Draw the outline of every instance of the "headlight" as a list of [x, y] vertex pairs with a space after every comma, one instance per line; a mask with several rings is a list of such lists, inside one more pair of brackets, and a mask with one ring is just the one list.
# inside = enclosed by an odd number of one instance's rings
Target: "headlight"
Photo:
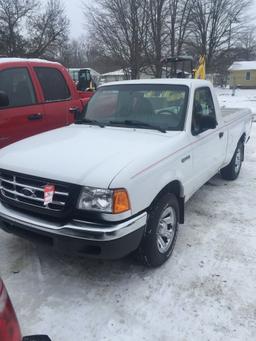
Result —
[[80, 197], [78, 203], [78, 208], [81, 209], [85, 210], [102, 211], [110, 213], [112, 213], [113, 199], [113, 191], [111, 190], [101, 189], [89, 187], [84, 187], [80, 195]]
[[107, 213], [111, 213], [115, 214], [124, 212], [130, 210], [130, 204], [127, 192], [125, 189], [110, 190], [108, 189], [101, 189], [90, 187], [84, 187], [80, 195], [78, 202], [78, 209], [91, 211], [95, 211]]

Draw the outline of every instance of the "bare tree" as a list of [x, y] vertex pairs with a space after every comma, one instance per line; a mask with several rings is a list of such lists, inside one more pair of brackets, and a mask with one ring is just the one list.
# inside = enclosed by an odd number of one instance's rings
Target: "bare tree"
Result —
[[25, 49], [26, 42], [21, 32], [21, 26], [24, 22], [24, 20], [30, 16], [35, 8], [36, 4], [36, 0], [0, 0], [0, 39], [1, 53], [11, 56], [24, 53]]
[[104, 46], [103, 54], [111, 58], [124, 68], [131, 69], [132, 78], [137, 78], [145, 65], [147, 70], [151, 70], [153, 76], [157, 77], [161, 77], [162, 73], [162, 68], [161, 61], [162, 57], [169, 53], [173, 54], [181, 52], [188, 33], [188, 26], [190, 17], [192, 0], [100, 0], [96, 0], [96, 6], [92, 8], [86, 7], [85, 17], [90, 20], [89, 24], [90, 36], [96, 41], [96, 45]]
[[163, 54], [164, 49], [166, 48], [167, 42], [168, 34], [166, 26], [166, 21], [168, 14], [168, 5], [167, 7], [168, 0], [148, 0], [146, 9], [148, 18], [147, 19], [148, 25], [147, 40], [144, 41], [144, 45], [145, 53], [149, 67], [155, 77], [160, 78], [162, 74], [162, 66], [161, 61]]
[[234, 34], [239, 29], [244, 13], [250, 2], [250, 0], [195, 0], [192, 7], [191, 26], [191, 34], [189, 43], [194, 49], [197, 54], [204, 54], [207, 58], [207, 64], [211, 65], [212, 60], [216, 52], [229, 47]]
[[85, 41], [82, 37], [77, 39], [73, 39], [66, 44], [62, 46], [61, 45], [60, 54], [60, 59], [61, 63], [68, 67], [83, 67], [87, 64], [86, 53], [86, 45]]
[[91, 8], [87, 7], [85, 14], [86, 19], [89, 20], [89, 29], [91, 41], [91, 52], [97, 54], [97, 49], [102, 53], [103, 59], [99, 58], [98, 61], [108, 58], [112, 63], [125, 69], [131, 69], [132, 78], [137, 78], [143, 67], [152, 71], [152, 75], [160, 78], [162, 73], [161, 58], [170, 55], [178, 55], [184, 53], [189, 53], [196, 57], [202, 54], [206, 55], [208, 68], [215, 67], [219, 56], [223, 55], [223, 51], [226, 51], [225, 60], [229, 60], [227, 51], [242, 50], [240, 41], [240, 48], [236, 42], [239, 32], [243, 32], [243, 40], [244, 48], [252, 57], [254, 49], [254, 44], [252, 33], [245, 35], [244, 26], [248, 27], [248, 24], [244, 25], [243, 18], [251, 0], [126, 0], [95, 0], [95, 6]]
[[179, 55], [182, 51], [185, 42], [189, 32], [189, 26], [191, 18], [191, 12], [193, 4], [193, 0], [169, 0], [169, 17], [167, 23], [169, 31], [170, 51], [172, 56]]
[[237, 35], [235, 42], [235, 47], [238, 54], [237, 58], [240, 60], [242, 59], [247, 60], [252, 60], [256, 58], [256, 36], [255, 31], [256, 33], [256, 27], [254, 26], [248, 26]]
[[89, 19], [89, 28], [90, 32], [97, 44], [102, 46], [104, 51], [105, 56], [109, 56], [125, 69], [130, 69], [132, 78], [138, 78], [140, 70], [144, 63], [144, 48], [148, 30], [147, 21], [147, 9], [146, 11], [147, 0], [96, 0], [96, 6], [92, 7], [86, 7], [85, 17]]
[[4, 55], [13, 56], [23, 56], [36, 57], [47, 56], [45, 57], [55, 58], [61, 45], [64, 45], [68, 38], [68, 31], [69, 23], [64, 11], [62, 3], [58, 0], [48, 0], [46, 6], [43, 6], [35, 0], [0, 0], [0, 53]]
[[54, 57], [56, 52], [68, 39], [69, 21], [65, 13], [64, 8], [60, 0], [48, 0], [47, 4], [45, 9], [39, 12], [39, 14], [35, 15], [28, 20], [28, 24], [30, 35], [28, 52], [27, 54], [32, 57], [38, 57], [43, 56]]

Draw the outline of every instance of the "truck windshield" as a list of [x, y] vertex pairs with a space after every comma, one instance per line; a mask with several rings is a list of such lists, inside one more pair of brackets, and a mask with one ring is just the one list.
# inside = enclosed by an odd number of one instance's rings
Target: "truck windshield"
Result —
[[149, 84], [121, 84], [119, 85], [104, 86], [99, 88], [86, 107], [81, 118], [80, 123], [91, 124], [100, 124], [104, 126], [111, 126], [133, 127], [145, 129], [156, 129], [164, 132], [168, 130], [183, 130], [186, 113], [188, 97], [188, 87], [181, 85]]

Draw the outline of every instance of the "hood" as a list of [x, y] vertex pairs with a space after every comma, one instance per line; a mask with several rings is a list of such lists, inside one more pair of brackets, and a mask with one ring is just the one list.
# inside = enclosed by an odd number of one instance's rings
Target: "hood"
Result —
[[72, 125], [70, 126], [58, 129], [28, 138], [8, 146], [0, 151], [0, 168], [49, 179], [84, 185], [107, 188], [113, 179], [122, 169], [135, 160], [142, 160], [144, 155], [158, 147], [180, 132], [169, 132], [165, 134], [155, 131], [130, 128], [125, 128], [109, 127], [101, 128], [96, 126], [78, 125]]

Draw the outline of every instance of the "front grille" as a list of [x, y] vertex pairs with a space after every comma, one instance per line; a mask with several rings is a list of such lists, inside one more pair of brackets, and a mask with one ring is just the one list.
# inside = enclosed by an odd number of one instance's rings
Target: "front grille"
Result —
[[[2, 200], [19, 207], [28, 210], [54, 216], [60, 216], [60, 214], [66, 215], [75, 201], [78, 191], [73, 188], [77, 186], [46, 179], [39, 178], [2, 170], [0, 172], [0, 192]], [[44, 205], [44, 188], [48, 185], [55, 185], [55, 191], [53, 197], [53, 201], [47, 205]]]
[[[44, 187], [48, 184], [37, 181], [28, 181], [23, 178], [19, 176], [13, 175], [8, 176], [2, 176], [0, 179], [1, 187], [1, 193], [3, 197], [31, 205], [42, 207], [47, 209], [60, 211], [64, 208], [66, 204], [66, 200], [69, 195], [69, 192], [59, 191], [60, 190], [54, 192], [54, 201], [46, 206], [44, 204]], [[29, 194], [23, 194], [26, 190]]]

